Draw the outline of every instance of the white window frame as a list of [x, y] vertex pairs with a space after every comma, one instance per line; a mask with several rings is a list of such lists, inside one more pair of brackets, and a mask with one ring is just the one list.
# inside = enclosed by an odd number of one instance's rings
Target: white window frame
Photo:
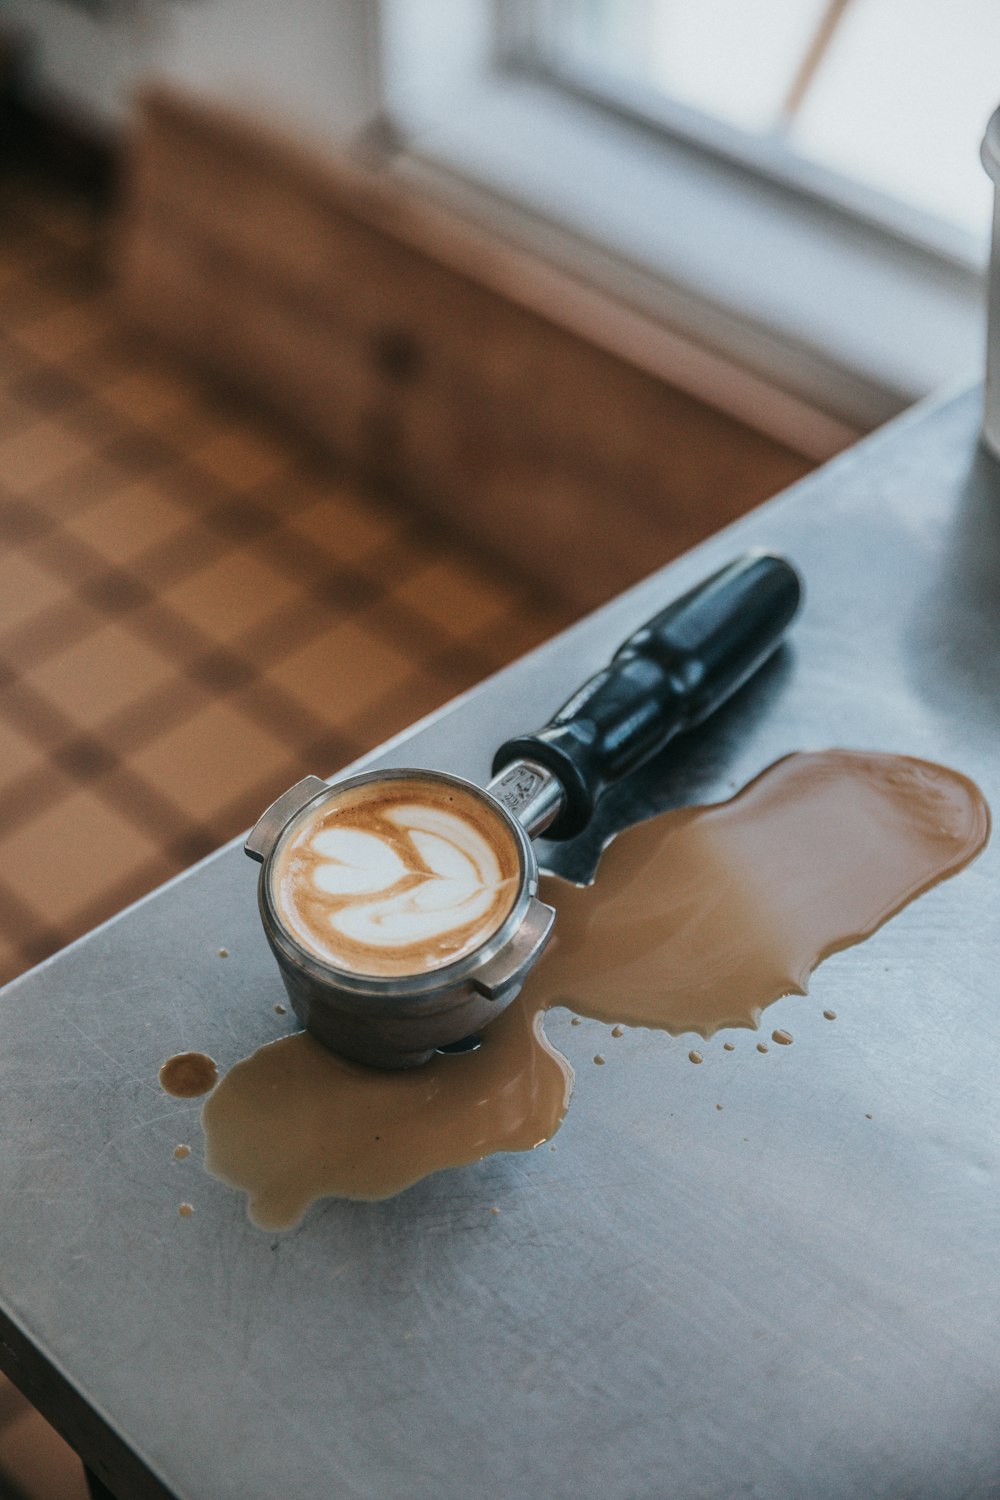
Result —
[[983, 268], [960, 239], [916, 230], [904, 215], [889, 224], [823, 196], [821, 174], [812, 182], [779, 181], [684, 127], [682, 115], [650, 125], [588, 97], [586, 89], [502, 64], [496, 42], [496, 0], [381, 0], [381, 82], [383, 105], [398, 147], [388, 169], [440, 198], [502, 238], [568, 273], [595, 309], [617, 307], [631, 324], [633, 346], [681, 386], [820, 459], [942, 385], [974, 379], [982, 369], [985, 332]]

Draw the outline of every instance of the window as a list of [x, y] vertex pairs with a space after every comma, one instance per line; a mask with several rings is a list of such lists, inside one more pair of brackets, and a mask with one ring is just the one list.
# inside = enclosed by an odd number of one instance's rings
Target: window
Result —
[[986, 121], [1000, 100], [1000, 9], [993, 0], [949, 0], [949, 4], [915, 4], [909, 0], [693, 0], [565, 0], [555, 5], [528, 2], [505, 10], [503, 47], [508, 63], [532, 70], [740, 159], [754, 169], [821, 195], [975, 264], [984, 262], [992, 193], [977, 156]]
[[[625, 309], [674, 352], [678, 383], [820, 457], [944, 383], [979, 374], [984, 343], [982, 205], [990, 199], [984, 175], [977, 207], [936, 205], [898, 186], [890, 195], [874, 157], [867, 177], [836, 159], [837, 130], [820, 131], [820, 89], [835, 85], [835, 44], [844, 49], [853, 5], [870, 17], [890, 0], [856, 0], [845, 8], [793, 114], [799, 133], [771, 128], [810, 50], [808, 27], [787, 25], [789, 10], [822, 20], [826, 0], [759, 0], [753, 8], [728, 0], [729, 14], [773, 12], [778, 42], [765, 100], [763, 69], [738, 99], [715, 72], [694, 66], [712, 47], [706, 17], [721, 14], [725, 0], [682, 0], [702, 21], [677, 29], [682, 39], [654, 63], [648, 41], [625, 27], [625, 16], [642, 11], [649, 26], [656, 0], [462, 0], [383, 0], [383, 81], [386, 105], [402, 145], [390, 168]], [[987, 120], [970, 88], [963, 104], [977, 145]], [[947, 28], [961, 29], [951, 9], [897, 1], [896, 12], [947, 12]], [[978, 184], [978, 151], [962, 145], [968, 179]], [[911, 180], [923, 194], [930, 177], [916, 151]], [[728, 32], [729, 54], [738, 68], [743, 52]], [[912, 69], [897, 51], [898, 70], [908, 78]], [[984, 11], [989, 0], [954, 0]], [[900, 135], [896, 102], [886, 106]], [[922, 89], [935, 69], [925, 60]]]

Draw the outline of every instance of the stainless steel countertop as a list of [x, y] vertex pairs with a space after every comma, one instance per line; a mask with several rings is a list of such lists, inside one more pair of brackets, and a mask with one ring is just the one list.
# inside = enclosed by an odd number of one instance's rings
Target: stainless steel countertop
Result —
[[[794, 1030], [795, 1047], [725, 1055], [716, 1043], [693, 1069], [686, 1040], [635, 1030], [615, 1043], [609, 1067], [591, 1066], [598, 1027], [555, 1013], [546, 1029], [578, 1068], [577, 1092], [556, 1147], [436, 1175], [385, 1204], [324, 1203], [287, 1236], [261, 1234], [246, 1221], [243, 1198], [170, 1153], [184, 1139], [200, 1154], [199, 1102], [167, 1099], [156, 1084], [159, 1063], [174, 1050], [204, 1047], [225, 1067], [288, 1027], [272, 1010], [280, 988], [254, 909], [256, 868], [231, 846], [0, 994], [0, 1362], [121, 1496], [234, 1497], [527, 1497], [731, 1497], [943, 1500], [1000, 1495], [1000, 849], [992, 846], [973, 867], [914, 903], [870, 941], [821, 966], [809, 997], [779, 1001], [767, 1021]], [[786, 553], [804, 572], [808, 597], [788, 650], [712, 722], [607, 801], [606, 826], [673, 802], [720, 799], [788, 750], [838, 745], [891, 749], [942, 761], [972, 776], [1000, 809], [1000, 468], [975, 448], [981, 396], [975, 391], [904, 418], [478, 689], [375, 758], [487, 777], [491, 748], [513, 730], [535, 727], [640, 619], [739, 551], [756, 544]], [[181, 1197], [196, 1205], [191, 1221], [177, 1218]]]

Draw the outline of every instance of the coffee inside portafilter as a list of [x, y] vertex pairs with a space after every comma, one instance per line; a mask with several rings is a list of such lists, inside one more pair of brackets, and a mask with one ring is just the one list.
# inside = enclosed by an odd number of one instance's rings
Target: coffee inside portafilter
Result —
[[271, 892], [276, 912], [291, 936], [311, 953], [340, 970], [376, 978], [418, 975], [437, 970], [482, 946], [503, 925], [519, 894], [523, 874], [519, 846], [505, 819], [485, 795], [433, 776], [392, 777], [390, 773], [311, 805], [289, 826], [271, 872]]

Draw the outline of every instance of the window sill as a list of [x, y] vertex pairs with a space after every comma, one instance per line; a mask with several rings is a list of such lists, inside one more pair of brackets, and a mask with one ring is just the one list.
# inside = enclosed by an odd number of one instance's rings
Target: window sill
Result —
[[660, 333], [676, 357], [678, 383], [820, 459], [932, 391], [979, 370], [984, 342], [984, 294], [982, 273], [854, 220], [836, 208], [750, 177], [745, 170], [631, 122], [541, 80], [483, 70], [446, 104], [388, 87], [388, 108], [404, 144], [389, 166], [393, 174], [438, 196], [490, 231], [558, 267]]

